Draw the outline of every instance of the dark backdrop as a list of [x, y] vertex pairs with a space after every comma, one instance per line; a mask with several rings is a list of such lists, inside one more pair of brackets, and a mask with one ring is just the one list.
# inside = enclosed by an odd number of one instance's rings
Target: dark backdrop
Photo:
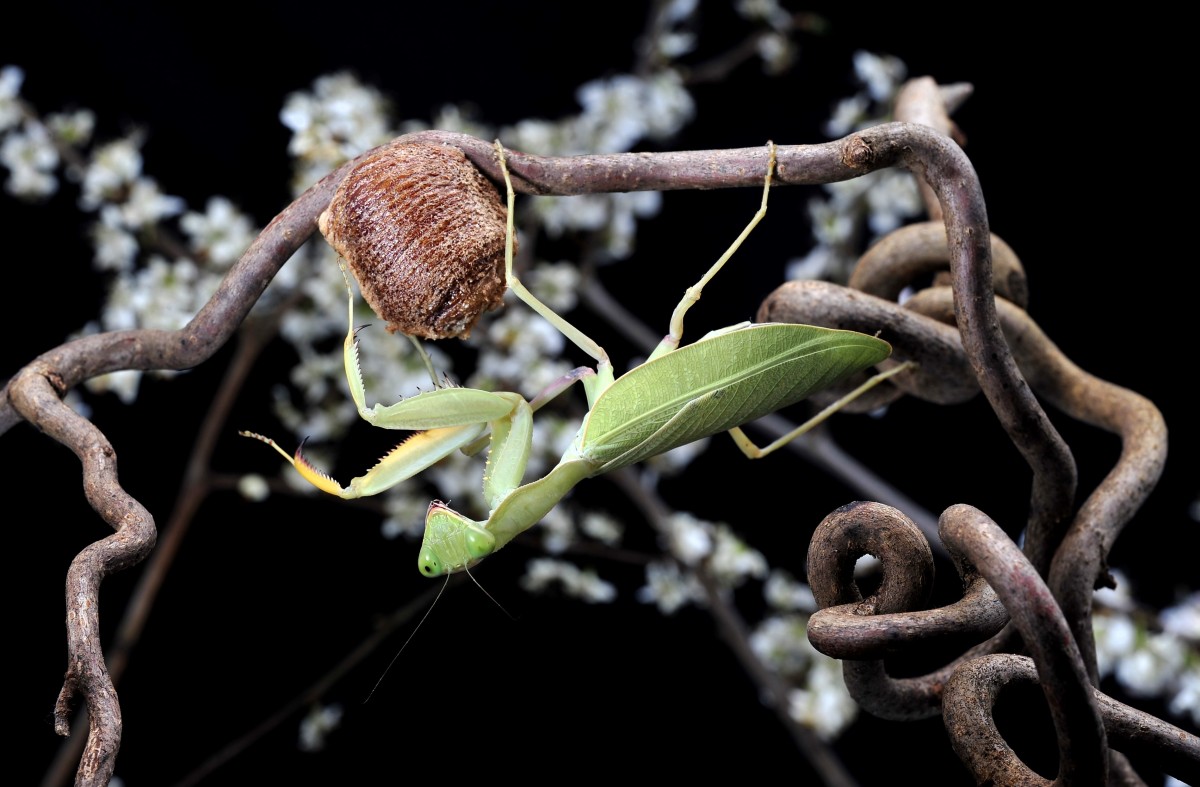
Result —
[[[824, 11], [832, 26], [826, 38], [801, 37], [801, 60], [790, 76], [768, 80], [751, 62], [721, 84], [696, 88], [697, 116], [672, 146], [694, 149], [824, 141], [820, 126], [836, 100], [852, 92], [850, 54], [857, 49], [896, 54], [914, 74], [975, 84], [976, 93], [957, 115], [986, 195], [992, 228], [1016, 249], [1030, 274], [1031, 312], [1054, 341], [1083, 369], [1147, 395], [1161, 407], [1171, 430], [1172, 454], [1161, 486], [1116, 546], [1112, 563], [1128, 572], [1138, 596], [1160, 607], [1197, 584], [1193, 552], [1177, 546], [1196, 526], [1187, 509], [1196, 499], [1195, 397], [1188, 381], [1192, 327], [1182, 319], [1190, 267], [1183, 206], [1191, 204], [1186, 130], [1176, 120], [1183, 90], [1166, 25], [1132, 16], [1053, 22], [982, 7], [970, 17], [889, 11], [866, 14], [846, 3]], [[147, 129], [146, 168], [165, 190], [199, 207], [210, 194], [226, 194], [263, 225], [289, 201], [285, 130], [277, 119], [284, 97], [325, 73], [348, 67], [395, 100], [397, 117], [428, 117], [441, 103], [469, 101], [493, 124], [573, 113], [579, 83], [628, 68], [645, 13], [640, 4], [579, 7], [549, 2], [331, 5], [303, 10], [284, 2], [169, 10], [146, 4], [65, 4], [27, 9], [36, 22], [6, 25], [0, 60], [26, 68], [25, 95], [44, 112], [78, 104], [96, 110], [102, 139], [135, 124]], [[624, 602], [607, 607], [529, 596], [515, 586], [525, 555], [514, 546], [478, 574], [517, 620], [507, 618], [478, 593], [458, 591], [445, 598], [367, 706], [358, 704], [408, 634], [403, 629], [326, 695], [347, 707], [347, 720], [322, 753], [303, 756], [296, 749], [293, 717], [211, 778], [213, 785], [267, 777], [299, 783], [382, 779], [627, 777], [646, 772], [684, 777], [728, 770], [752, 778], [780, 770], [807, 780], [811, 773], [701, 612], [687, 609], [668, 619], [631, 599], [639, 573], [601, 564], [620, 583]], [[316, 680], [369, 633], [377, 619], [429, 587], [413, 570], [414, 544], [381, 541], [371, 520], [330, 503], [248, 505], [234, 496], [213, 495], [198, 514], [120, 688], [126, 728], [117, 771], [130, 786], [172, 783]], [[10, 634], [12, 763], [24, 784], [39, 778], [58, 746], [49, 717], [64, 666], [62, 581], [70, 558], [105, 529], [83, 500], [75, 458], [22, 424], [3, 437], [3, 460], [10, 491], [5, 595], [15, 616]], [[954, 408], [899, 406], [883, 424], [838, 426], [838, 436], [870, 465], [935, 512], [957, 501], [979, 505], [1011, 529], [1025, 515], [1029, 476], [982, 401]], [[0, 226], [8, 243], [1, 379], [92, 317], [102, 297], [71, 186], [42, 207], [0, 200]], [[122, 482], [165, 523], [194, 434], [230, 354], [226, 351], [172, 384], [147, 383], [135, 408], [101, 399], [95, 418], [118, 450]], [[824, 514], [853, 498], [850, 492], [810, 468], [791, 466], [800, 480], [772, 483], [760, 465], [747, 474], [724, 448], [664, 492], [682, 509], [700, 485], [728, 483], [729, 493], [704, 514], [733, 521], [752, 543], [800, 574], [808, 535]], [[680, 257], [707, 259], [692, 243], [695, 226], [728, 226], [731, 238], [749, 214], [744, 193], [668, 194], [661, 217], [642, 229], [638, 257], [606, 271], [606, 285], [659, 323], [673, 305], [645, 278]], [[905, 725], [862, 719], [836, 746], [863, 783], [886, 783], [900, 769], [967, 785], [937, 720]], [[801, 218], [808, 191], [777, 190], [762, 229], [775, 256], [704, 304], [712, 327], [746, 318], [809, 239]], [[1085, 492], [1107, 472], [1119, 449], [1116, 439], [1052, 415], [1079, 457]], [[705, 3], [701, 43], [714, 52], [736, 39], [740, 29], [724, 3]], [[218, 449], [217, 470], [263, 471], [263, 454], [229, 434]], [[262, 422], [275, 369], [262, 369], [234, 417]], [[111, 578], [103, 590], [103, 622], [112, 627], [139, 572]], [[978, 443], [965, 463], [948, 449], [964, 434]], [[741, 524], [752, 506], [765, 514], [758, 525]]]

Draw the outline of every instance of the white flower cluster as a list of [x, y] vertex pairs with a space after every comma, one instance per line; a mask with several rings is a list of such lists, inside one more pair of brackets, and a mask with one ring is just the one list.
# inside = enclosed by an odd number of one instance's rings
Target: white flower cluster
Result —
[[761, 579], [767, 576], [767, 564], [764, 556], [747, 545], [725, 524], [707, 522], [685, 512], [676, 512], [668, 520], [662, 537], [665, 549], [675, 560], [650, 562], [646, 569], [646, 584], [636, 592], [639, 602], [656, 604], [664, 614], [670, 614], [688, 603], [705, 604], [706, 597], [703, 587], [692, 571], [702, 564], [723, 590], [731, 590], [740, 586], [750, 579]]
[[[22, 199], [38, 199], [55, 193], [59, 186], [58, 170], [68, 161], [66, 175], [79, 186], [78, 208], [97, 217], [90, 231], [95, 268], [111, 274], [109, 295], [98, 320], [80, 327], [77, 335], [138, 328], [177, 329], [185, 325], [208, 300], [226, 270], [258, 234], [253, 222], [222, 197], [211, 198], [206, 214], [188, 212], [184, 199], [163, 193], [156, 181], [144, 174], [140, 133], [92, 145], [95, 114], [85, 109], [43, 117], [20, 99], [19, 91], [25, 77], [21, 70], [10, 65], [0, 70], [0, 161], [10, 172], [5, 189]], [[142, 373], [127, 370], [87, 381], [89, 391], [114, 391], [125, 403], [134, 401]], [[175, 232], [186, 238], [190, 256], [179, 252], [183, 245], [172, 241]]]
[[1110, 676], [1126, 691], [1137, 698], [1169, 697], [1168, 710], [1177, 716], [1189, 718], [1193, 725], [1200, 725], [1200, 592], [1193, 592], [1176, 605], [1163, 610], [1156, 616], [1138, 608], [1127, 590], [1128, 584], [1118, 572], [1113, 572], [1118, 582], [1119, 591], [1097, 590], [1093, 622], [1099, 670], [1102, 678]]
[[797, 46], [789, 34], [794, 30], [793, 15], [781, 6], [778, 0], [736, 0], [735, 9], [743, 18], [763, 22], [769, 26], [769, 30], [760, 35], [756, 42], [756, 50], [762, 62], [764, 71], [770, 75], [776, 75], [784, 72], [794, 64], [798, 53]]
[[616, 587], [601, 579], [594, 571], [581, 569], [572, 563], [552, 558], [538, 558], [528, 562], [526, 574], [521, 579], [521, 586], [529, 592], [543, 593], [553, 586], [561, 587], [564, 593], [590, 603], [607, 603], [616, 599]]
[[808, 615], [817, 608], [810, 587], [779, 571], [772, 571], [764, 587], [764, 596], [776, 613], [765, 618], [755, 629], [750, 638], [751, 648], [763, 663], [782, 677], [793, 687], [789, 693], [789, 714], [798, 722], [812, 728], [825, 740], [832, 740], [854, 720], [858, 710], [843, 681], [840, 662], [825, 655], [813, 648], [807, 637]]
[[56, 144], [55, 130], [62, 129], [61, 144], [70, 144], [71, 140], [90, 135], [92, 120], [89, 114], [76, 113], [74, 126], [69, 116], [59, 116], [44, 124], [20, 101], [20, 90], [24, 80], [24, 71], [12, 65], [0, 68], [0, 164], [7, 168], [9, 174], [5, 184], [6, 191], [14, 196], [31, 201], [49, 197], [57, 191], [58, 181], [54, 173], [61, 160]]
[[[793, 279], [822, 279], [845, 282], [862, 249], [871, 241], [897, 228], [907, 220], [920, 214], [923, 208], [916, 179], [909, 173], [893, 167], [847, 181], [829, 184], [824, 187], [827, 197], [809, 200], [808, 212], [816, 244], [808, 254], [790, 262], [787, 275]], [[825, 131], [832, 137], [838, 137], [890, 120], [891, 103], [906, 75], [905, 64], [896, 58], [859, 51], [854, 55], [854, 70], [860, 89], [855, 95], [840, 101]]]
[[313, 706], [300, 724], [298, 747], [303, 751], [314, 752], [323, 749], [328, 735], [340, 726], [344, 710], [338, 704], [322, 705], [318, 704]]
[[316, 78], [311, 92], [299, 91], [288, 95], [280, 115], [281, 122], [294, 133], [289, 143], [289, 152], [295, 159], [294, 191], [298, 194], [337, 166], [364, 151], [388, 141], [394, 135], [387, 122], [388, 105], [378, 90], [362, 85], [351, 73], [341, 72]]

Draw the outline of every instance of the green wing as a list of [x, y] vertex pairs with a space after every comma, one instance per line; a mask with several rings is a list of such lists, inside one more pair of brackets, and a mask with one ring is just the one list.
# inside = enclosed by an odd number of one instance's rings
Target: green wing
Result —
[[580, 453], [599, 465], [597, 474], [638, 462], [676, 447], [739, 426], [798, 401], [888, 357], [892, 349], [887, 342], [864, 334], [805, 325], [757, 324], [739, 330], [710, 336], [638, 367], [616, 380], [597, 400], [588, 417], [579, 446]]

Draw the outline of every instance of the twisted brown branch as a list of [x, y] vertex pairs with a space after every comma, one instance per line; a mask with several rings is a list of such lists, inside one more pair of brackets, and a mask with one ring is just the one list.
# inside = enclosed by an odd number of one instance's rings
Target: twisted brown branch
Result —
[[[120, 741], [120, 715], [96, 635], [97, 592], [104, 575], [142, 560], [154, 539], [152, 518], [117, 484], [112, 448], [97, 430], [58, 401], [67, 390], [94, 376], [120, 370], [186, 369], [204, 361], [229, 339], [280, 267], [315, 230], [316, 220], [352, 162], [315, 185], [272, 221], [232, 269], [200, 313], [181, 331], [136, 330], [101, 334], [72, 341], [38, 357], [6, 384], [0, 394], [0, 435], [23, 418], [72, 449], [84, 463], [85, 489], [92, 504], [118, 532], [82, 552], [73, 567], [68, 595], [70, 664], [61, 706], [82, 689], [96, 710], [91, 716], [94, 741], [80, 769], [80, 783], [106, 783]], [[975, 173], [961, 150], [947, 138], [921, 125], [894, 123], [869, 129], [832, 143], [778, 147], [775, 184], [817, 184], [849, 179], [883, 167], [904, 166], [919, 172], [932, 185], [945, 211], [967, 351], [995, 408], [1021, 432], [1023, 450], [1059, 457], [1049, 468], [1064, 466], [1059, 452], [1046, 448], [1056, 437], [1044, 424], [1036, 403], [1011, 406], [1002, 390], [1023, 385], [994, 326], [985, 207]], [[759, 186], [766, 174], [767, 148], [756, 147], [736, 150], [550, 158], [511, 153], [508, 164], [518, 191], [537, 194], [572, 194], [620, 191]], [[498, 181], [500, 174], [490, 143], [459, 134], [423, 131], [388, 144], [422, 141], [457, 146], [484, 172]], [[1035, 510], [1038, 518], [1056, 521], [1060, 510], [1056, 496], [1045, 492]], [[996, 357], [1003, 372], [997, 376], [987, 367]], [[60, 714], [60, 731], [65, 731], [65, 717]]]
[[[862, 502], [847, 505], [828, 515], [815, 532], [809, 547], [808, 578], [820, 610], [810, 617], [808, 632], [810, 642], [823, 653], [842, 660], [847, 687], [860, 706], [878, 717], [902, 721], [924, 718], [940, 713], [943, 684], [965, 655], [925, 676], [896, 678], [886, 672], [883, 657], [894, 653], [983, 640], [1000, 630], [1009, 618], [992, 590], [954, 542], [946, 542], [961, 577], [965, 593], [960, 601], [936, 610], [921, 610], [932, 582], [933, 567], [928, 544], [914, 524], [898, 510], [878, 503]], [[856, 561], [867, 553], [881, 560], [884, 576], [878, 591], [864, 600], [852, 578]], [[971, 652], [986, 652], [994, 640]]]
[[[1091, 376], [1069, 360], [1022, 309], [1002, 301], [998, 303], [999, 317], [1018, 364], [1036, 391], [1068, 415], [1121, 436], [1122, 450], [1116, 465], [1081, 505], [1063, 539], [1055, 548], [1048, 581], [1084, 655], [1092, 681], [1098, 681], [1091, 617], [1093, 589], [1113, 583], [1107, 572], [1106, 559], [1117, 536], [1149, 496], [1162, 473], [1167, 453], [1167, 429], [1160, 412], [1150, 401], [1136, 393]], [[917, 294], [906, 304], [909, 308], [942, 320], [953, 318], [950, 294], [945, 288], [932, 288]]]

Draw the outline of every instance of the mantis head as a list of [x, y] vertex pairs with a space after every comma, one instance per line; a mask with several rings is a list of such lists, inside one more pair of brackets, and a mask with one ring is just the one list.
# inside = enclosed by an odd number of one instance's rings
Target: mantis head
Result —
[[484, 528], [482, 524], [460, 514], [439, 501], [434, 500], [428, 508], [422, 545], [417, 565], [423, 575], [432, 578], [470, 568], [496, 550], [495, 536]]

